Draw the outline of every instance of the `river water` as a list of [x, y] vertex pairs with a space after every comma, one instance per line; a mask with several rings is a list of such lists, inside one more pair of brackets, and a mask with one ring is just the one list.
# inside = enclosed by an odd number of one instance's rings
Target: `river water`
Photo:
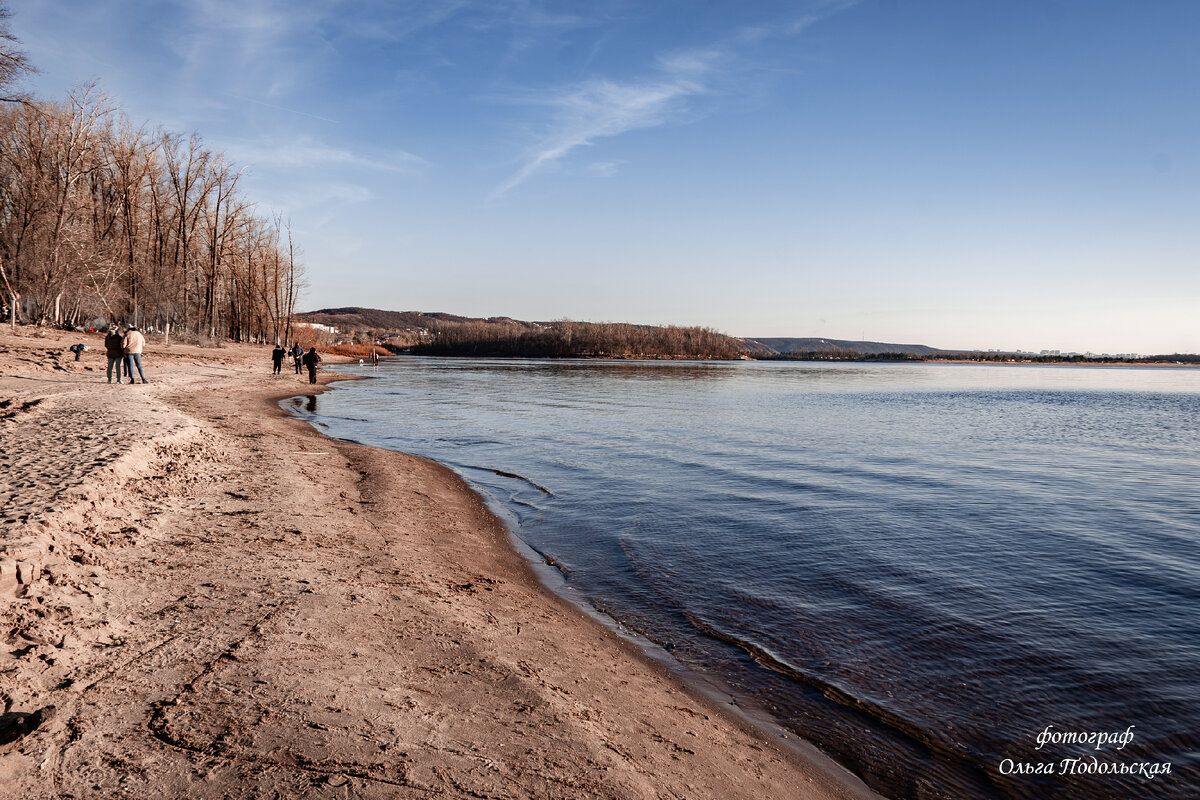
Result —
[[[430, 457], [454, 468], [504, 509], [516, 535], [564, 572], [568, 585], [594, 606], [770, 712], [781, 724], [816, 744], [888, 797], [1200, 798], [1200, 369], [1168, 368], [881, 364], [477, 360], [400, 357], [373, 368], [339, 367], [377, 380], [347, 382], [295, 410], [331, 436]], [[1120, 741], [1071, 742], [1070, 737], [1124, 733]]]

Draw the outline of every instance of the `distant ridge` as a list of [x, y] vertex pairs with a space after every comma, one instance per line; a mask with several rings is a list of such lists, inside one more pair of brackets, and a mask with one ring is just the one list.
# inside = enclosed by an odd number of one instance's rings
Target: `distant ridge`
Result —
[[342, 335], [351, 335], [356, 341], [367, 336], [396, 352], [444, 356], [547, 358], [579, 357], [584, 358], [731, 360], [746, 357], [747, 342], [701, 326], [653, 325], [565, 320], [525, 322], [508, 317], [472, 318], [442, 313], [384, 311], [357, 307], [344, 307], [297, 314], [300, 321], [332, 326]]
[[387, 330], [413, 332], [427, 328], [438, 322], [504, 322], [528, 325], [506, 317], [496, 317], [487, 319], [462, 316], [440, 312], [391, 311], [359, 307], [343, 307], [322, 309], [295, 315], [301, 321], [332, 326], [344, 330]]
[[[441, 312], [395, 311], [358, 307], [323, 308], [295, 315], [299, 320], [331, 326], [343, 331], [401, 332], [413, 335], [436, 327], [441, 323], [480, 323], [513, 326], [533, 330], [549, 324], [541, 321], [535, 322], [518, 320], [505, 316], [484, 318], [464, 316]], [[811, 353], [859, 355], [905, 354], [918, 357], [943, 356], [965, 352], [935, 348], [924, 345], [828, 339], [813, 337], [756, 337], [736, 339], [751, 357], [767, 357]]]
[[[947, 350], [916, 344], [903, 344], [818, 338], [761, 337], [744, 339], [746, 342], [758, 345], [767, 350], [766, 354], [788, 355], [800, 353], [850, 352], [865, 355], [878, 355], [892, 353], [903, 353], [908, 355], [924, 357], [954, 354], [964, 352]], [[755, 355], [755, 349], [750, 349], [751, 355]]]

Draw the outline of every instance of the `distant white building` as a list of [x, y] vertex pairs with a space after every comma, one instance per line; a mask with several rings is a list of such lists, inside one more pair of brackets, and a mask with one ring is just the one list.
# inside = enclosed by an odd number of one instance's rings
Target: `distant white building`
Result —
[[293, 328], [305, 328], [310, 329], [328, 334], [338, 334], [338, 328], [317, 323], [297, 322], [293, 322]]

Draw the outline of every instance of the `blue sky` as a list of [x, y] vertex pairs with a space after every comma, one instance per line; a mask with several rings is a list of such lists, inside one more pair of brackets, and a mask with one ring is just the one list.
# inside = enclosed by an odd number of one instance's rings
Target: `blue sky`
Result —
[[734, 335], [856, 338], [957, 347], [1159, 352], [1200, 350], [1200, 4], [1191, 0], [925, 0], [673, 2], [490, 0], [157, 0], [20, 0], [10, 24], [42, 71], [30, 84], [42, 96], [63, 97], [78, 83], [93, 79], [136, 120], [192, 132], [248, 169], [242, 187], [264, 210], [290, 216], [310, 277], [303, 308], [349, 305], [542, 319], [559, 318], [708, 325]]

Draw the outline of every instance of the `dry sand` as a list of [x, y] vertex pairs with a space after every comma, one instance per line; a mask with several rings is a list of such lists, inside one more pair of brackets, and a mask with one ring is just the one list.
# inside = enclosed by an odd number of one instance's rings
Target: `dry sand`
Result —
[[[309, 392], [306, 376], [271, 376], [268, 349], [241, 345], [207, 349], [150, 342], [143, 360], [149, 384], [108, 385], [100, 337], [57, 333], [15, 336], [0, 332], [0, 777], [0, 797], [243, 797], [842, 798], [870, 796], [846, 774], [806, 760], [772, 732], [753, 729], [669, 675], [668, 671], [543, 587], [496, 520], [455, 474], [423, 459], [330, 440], [278, 410], [278, 398]], [[78, 340], [92, 348], [78, 364], [65, 348]]]

